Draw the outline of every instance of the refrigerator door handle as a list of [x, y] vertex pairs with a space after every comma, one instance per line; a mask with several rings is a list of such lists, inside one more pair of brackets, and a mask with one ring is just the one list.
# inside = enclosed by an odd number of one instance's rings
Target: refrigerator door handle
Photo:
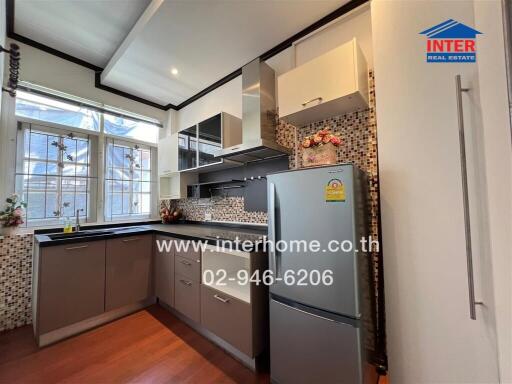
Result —
[[462, 185], [463, 204], [465, 231], [466, 255], [469, 298], [469, 307], [470, 319], [476, 320], [476, 305], [483, 305], [483, 303], [475, 300], [474, 276], [471, 232], [469, 200], [467, 174], [467, 166], [465, 142], [465, 133], [463, 109], [462, 97], [462, 93], [467, 92], [471, 89], [467, 88], [463, 88], [461, 84], [461, 78], [460, 74], [455, 76], [456, 95], [458, 119], [459, 142]]
[[270, 244], [269, 245], [269, 265], [272, 273], [277, 277], [277, 266], [275, 244], [276, 244], [275, 219], [275, 183], [269, 183], [269, 193], [268, 200], [269, 204], [268, 209], [269, 209], [268, 216], [269, 220], [268, 227]]
[[275, 303], [287, 308], [297, 311], [306, 315], [324, 320], [332, 322], [335, 322], [335, 320], [312, 313], [308, 312], [305, 311], [300, 309], [286, 304], [275, 300], [273, 300]]

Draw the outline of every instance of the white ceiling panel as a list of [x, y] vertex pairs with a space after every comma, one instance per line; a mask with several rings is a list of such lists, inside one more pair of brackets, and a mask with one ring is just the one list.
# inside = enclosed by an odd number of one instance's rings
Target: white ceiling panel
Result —
[[[349, 0], [202, 0], [166, 0], [136, 34], [130, 37], [121, 54], [116, 56], [102, 76], [102, 83], [161, 104], [171, 103], [177, 105], [308, 26], [347, 2]], [[171, 73], [172, 68], [179, 70], [177, 76]]]
[[117, 48], [150, 2], [150, 0], [15, 0], [15, 33], [31, 39], [100, 67], [104, 67], [108, 62]]

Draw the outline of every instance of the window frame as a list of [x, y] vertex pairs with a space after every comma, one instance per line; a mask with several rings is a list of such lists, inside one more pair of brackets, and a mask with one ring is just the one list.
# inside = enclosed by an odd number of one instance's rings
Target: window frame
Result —
[[[62, 138], [71, 133], [80, 138], [87, 138], [89, 143], [89, 160], [87, 164], [88, 168], [88, 172], [87, 176], [78, 176], [78, 178], [82, 178], [87, 180], [89, 191], [86, 191], [87, 195], [87, 209], [85, 217], [85, 222], [89, 223], [97, 221], [97, 210], [96, 206], [97, 198], [97, 192], [99, 181], [97, 175], [98, 145], [97, 135], [90, 135], [91, 131], [83, 130], [79, 132], [73, 129], [64, 129], [56, 124], [31, 120], [29, 123], [25, 118], [17, 120], [16, 158], [15, 167], [15, 192], [23, 196], [24, 188], [18, 191], [16, 178], [30, 174], [25, 172], [24, 165], [27, 158], [25, 151], [25, 142], [24, 131], [28, 129], [41, 132], [42, 134], [58, 136]], [[32, 228], [46, 226], [59, 226], [63, 217], [48, 218], [45, 211], [45, 218], [34, 218], [29, 221], [25, 218], [26, 228]], [[62, 169], [59, 169], [56, 175], [46, 174], [40, 176], [51, 177], [56, 177], [61, 181], [57, 187], [57, 193], [62, 198], [62, 177], [67, 177], [62, 174]], [[46, 164], [55, 162], [56, 161], [45, 159]], [[92, 180], [95, 180], [96, 188], [92, 187]]]
[[[10, 103], [8, 109], [12, 110], [12, 116], [7, 120], [16, 127], [16, 132], [13, 136], [14, 141], [18, 141], [18, 126], [22, 124], [31, 124], [47, 128], [63, 135], [63, 132], [89, 136], [91, 140], [91, 146], [90, 164], [90, 172], [96, 176], [96, 187], [93, 195], [92, 188], [90, 194], [91, 209], [87, 224], [124, 223], [158, 219], [158, 143], [147, 142], [129, 137], [125, 137], [104, 133], [104, 115], [100, 112], [100, 129], [97, 131], [74, 127], [16, 115], [16, 98], [9, 98]], [[109, 139], [149, 148], [151, 152], [150, 209], [150, 214], [122, 216], [109, 221], [105, 213], [106, 195], [106, 152]], [[10, 190], [16, 190], [16, 179], [18, 172], [18, 167], [23, 165], [24, 148], [19, 152], [17, 142], [14, 151], [14, 170]], [[51, 223], [31, 224], [27, 222], [26, 228], [49, 227], [61, 227], [62, 223]], [[62, 101], [61, 97], [57, 95], [58, 100]], [[51, 99], [51, 94], [45, 96]]]
[[[104, 220], [110, 222], [132, 220], [135, 218], [142, 219], [150, 219], [152, 216], [154, 198], [157, 185], [155, 181], [157, 176], [157, 170], [155, 173], [155, 168], [157, 165], [157, 149], [153, 146], [132, 140], [121, 139], [117, 136], [112, 137], [105, 135], [106, 138], [104, 148], [105, 153], [104, 160], [104, 171], [105, 169], [104, 184], [105, 188], [104, 195], [104, 201], [107, 202], [107, 195], [108, 191], [106, 187], [108, 181], [124, 181], [128, 182], [130, 186], [129, 191], [130, 201], [133, 201], [133, 191], [132, 184], [135, 179], [120, 179], [108, 178], [107, 173], [109, 169], [108, 163], [108, 147], [110, 143], [116, 146], [130, 147], [134, 145], [138, 145], [145, 150], [149, 150], [150, 154], [150, 178], [149, 183], [151, 187], [149, 192], [150, 200], [150, 209], [149, 213], [131, 214], [115, 214], [116, 220], [111, 219], [114, 217], [112, 210], [109, 216], [106, 212], [107, 206], [104, 207]], [[124, 191], [120, 194], [124, 195]]]

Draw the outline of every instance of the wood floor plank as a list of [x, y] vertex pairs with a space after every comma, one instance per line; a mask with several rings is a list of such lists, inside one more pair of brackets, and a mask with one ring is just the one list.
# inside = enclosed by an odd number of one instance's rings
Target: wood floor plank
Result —
[[32, 336], [32, 329], [28, 326], [0, 335], [0, 383], [186, 383], [211, 384], [254, 383], [262, 384], [270, 382], [267, 373], [256, 374], [162, 308], [155, 305], [119, 320], [45, 348], [38, 348]]

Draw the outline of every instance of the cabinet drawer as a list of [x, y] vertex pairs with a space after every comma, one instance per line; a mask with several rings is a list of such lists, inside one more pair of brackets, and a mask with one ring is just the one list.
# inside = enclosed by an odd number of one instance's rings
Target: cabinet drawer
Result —
[[210, 288], [201, 284], [201, 323], [212, 332], [242, 352], [249, 356], [253, 357], [251, 308], [250, 304], [241, 301], [230, 296]]
[[200, 283], [187, 278], [176, 273], [175, 278], [175, 309], [194, 321], [199, 322], [200, 320]]
[[[182, 257], [195, 261], [200, 262], [201, 256], [200, 252], [198, 249], [197, 251], [192, 248], [194, 248], [192, 245], [192, 241], [191, 241], [187, 250], [187, 251], [181, 250], [183, 249], [177, 250], [176, 249], [175, 255], [181, 257]], [[187, 240], [180, 240], [183, 242], [189, 241]]]
[[201, 273], [200, 262], [197, 260], [193, 260], [179, 256], [175, 256], [175, 271], [180, 275], [196, 282], [201, 282]]

